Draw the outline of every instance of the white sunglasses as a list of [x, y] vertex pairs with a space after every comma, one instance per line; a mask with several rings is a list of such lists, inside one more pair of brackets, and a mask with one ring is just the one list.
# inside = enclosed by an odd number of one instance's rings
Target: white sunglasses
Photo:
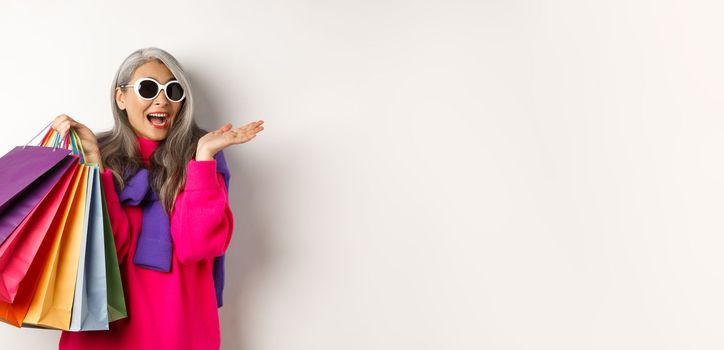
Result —
[[154, 79], [149, 77], [139, 78], [133, 85], [125, 84], [121, 85], [122, 88], [129, 87], [133, 87], [137, 95], [144, 100], [153, 100], [159, 95], [161, 91], [164, 91], [168, 100], [172, 102], [181, 102], [185, 97], [185, 92], [180, 83], [176, 80], [172, 80], [163, 85]]

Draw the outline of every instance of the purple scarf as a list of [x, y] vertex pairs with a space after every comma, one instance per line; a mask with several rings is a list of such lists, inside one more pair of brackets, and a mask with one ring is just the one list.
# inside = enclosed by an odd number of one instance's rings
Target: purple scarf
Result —
[[[119, 196], [121, 204], [137, 206], [142, 203], [143, 209], [143, 216], [142, 225], [133, 261], [137, 266], [163, 272], [169, 272], [171, 268], [173, 244], [170, 232], [170, 220], [156, 193], [150, 189], [149, 180], [149, 171], [145, 168], [140, 168], [137, 173], [130, 178]], [[213, 267], [213, 276], [217, 302], [217, 307], [222, 307], [223, 303], [224, 273], [224, 254], [214, 258]], [[223, 176], [228, 194], [230, 174], [222, 150], [214, 156], [217, 166], [216, 170]]]

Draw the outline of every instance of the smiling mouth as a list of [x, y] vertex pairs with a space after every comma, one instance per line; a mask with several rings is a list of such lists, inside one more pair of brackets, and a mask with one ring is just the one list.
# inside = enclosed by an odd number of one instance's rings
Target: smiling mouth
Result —
[[149, 121], [152, 125], [153, 126], [157, 128], [165, 128], [168, 124], [170, 120], [168, 114], [162, 113], [151, 113], [146, 116]]

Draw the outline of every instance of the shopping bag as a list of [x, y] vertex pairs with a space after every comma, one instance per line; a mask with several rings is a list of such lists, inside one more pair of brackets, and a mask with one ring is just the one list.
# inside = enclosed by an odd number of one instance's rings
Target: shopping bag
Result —
[[[66, 148], [70, 149], [72, 163], [50, 188], [48, 192], [11, 233], [7, 246], [0, 245], [0, 290], [2, 282], [3, 251], [7, 252], [6, 260], [7, 266], [18, 263], [14, 260], [22, 258], [17, 252], [35, 249], [36, 254], [23, 266], [27, 265], [25, 276], [20, 280], [12, 303], [0, 301], [0, 320], [15, 326], [58, 329], [72, 331], [109, 329], [108, 323], [127, 316], [119, 264], [99, 172], [98, 165], [86, 164], [81, 142], [75, 130], [71, 130], [62, 141], [56, 131], [50, 129], [41, 142], [41, 146], [62, 151]], [[37, 180], [13, 198], [9, 208], [38, 184]]]
[[77, 173], [72, 186], [70, 199], [67, 204], [66, 217], [61, 218], [62, 230], [54, 242], [54, 249], [45, 266], [37, 289], [23, 324], [60, 329], [69, 330], [80, 251], [80, 244], [83, 232], [84, 208], [88, 171], [88, 167], [82, 167]]
[[103, 228], [105, 245], [106, 261], [106, 268], [108, 307], [108, 314], [109, 322], [111, 322], [127, 317], [127, 312], [120, 270], [119, 266], [114, 238], [111, 227], [109, 215], [105, 198], [105, 191], [101, 185], [101, 191], [103, 200], [101, 201], [103, 214]]
[[67, 150], [33, 146], [18, 146], [0, 158], [0, 209], [0, 245], [4, 242], [11, 233], [50, 190], [54, 184], [52, 180], [58, 180], [57, 173], [52, 171], [70, 154]]
[[[24, 233], [20, 238], [14, 252], [17, 259], [7, 262], [7, 266], [13, 263], [31, 261], [26, 274], [19, 283], [13, 303], [9, 303], [0, 301], [0, 320], [20, 328], [28, 310], [41, 276], [42, 270], [46, 263], [55, 239], [62, 212], [63, 203], [68, 201], [68, 190], [79, 166], [77, 158], [70, 168], [51, 192], [41, 203], [37, 209], [28, 216], [30, 220]], [[7, 255], [3, 254], [0, 257], [7, 259], [10, 253], [6, 251]]]
[[[84, 288], [85, 286], [86, 258], [88, 251], [87, 246], [89, 241], [88, 234], [89, 213], [91, 196], [91, 187], [87, 186], [92, 182], [92, 169], [88, 168], [88, 175], [86, 179], [85, 194], [85, 199], [83, 205], [83, 216], [82, 225], [83, 225], [81, 237], [75, 282], [74, 293], [72, 303], [70, 322], [68, 330], [75, 331], [79, 331], [82, 322], [83, 314], [87, 312], [87, 300]], [[88, 165], [81, 165], [86, 169]]]
[[[64, 232], [71, 234], [62, 240], [58, 257], [57, 278], [49, 287], [46, 299], [52, 296], [50, 303], [44, 301], [45, 311], [41, 313], [39, 321], [33, 325], [44, 327], [71, 330], [71, 325], [76, 327], [72, 330], [79, 330], [82, 322], [82, 311], [84, 307], [83, 287], [85, 283], [85, 262], [88, 227], [90, 201], [88, 198], [90, 194], [88, 186], [89, 174], [93, 169], [86, 164], [82, 164], [81, 175], [69, 214], [69, 220]], [[66, 146], [69, 142], [74, 154], [80, 155], [80, 162], [85, 163], [81, 145], [75, 131], [71, 129], [66, 138]], [[78, 309], [75, 326], [71, 323], [74, 308]], [[33, 302], [40, 300], [36, 294]], [[29, 312], [33, 311], [33, 303]]]
[[[109, 321], [107, 276], [104, 227], [102, 206], [102, 202], [105, 200], [101, 191], [100, 171], [97, 165], [93, 163], [94, 175], [91, 205], [91, 216], [92, 220], [89, 225], [92, 235], [94, 239], [88, 259], [92, 262], [92, 267], [88, 270], [89, 280], [87, 284], [88, 301], [88, 319], [84, 319], [81, 330], [92, 330], [109, 329]], [[111, 247], [115, 248], [115, 244]], [[115, 262], [118, 265], [117, 259]]]
[[[105, 260], [105, 275], [107, 308], [106, 306], [108, 322], [112, 322], [124, 318], [128, 317], [119, 264], [117, 256], [116, 247], [106, 203], [104, 190], [101, 184], [100, 175], [96, 177], [100, 195], [99, 201], [101, 205]], [[79, 154], [84, 157], [82, 146], [76, 133], [74, 133], [75, 137], [70, 139], [71, 146], [75, 145], [73, 141], [79, 146], [80, 150]], [[80, 330], [86, 330], [82, 326]]]
[[[77, 162], [71, 155], [62, 160], [56, 168], [44, 176], [44, 181], [53, 184], [52, 190], [41, 198], [41, 202], [29, 213], [0, 247], [0, 301], [12, 303], [17, 292], [18, 286], [24, 277], [42, 242], [53, 218], [56, 207], [49, 205], [47, 200], [53, 191], [58, 192], [57, 187], [64, 181], [60, 181]], [[54, 193], [55, 197], [62, 196], [62, 193]]]
[[91, 330], [109, 330], [108, 316], [106, 279], [102, 208], [100, 202], [100, 191], [99, 170], [96, 165], [87, 165], [89, 169], [85, 215], [87, 217], [85, 229], [87, 232], [85, 245], [82, 243], [80, 260], [78, 266], [78, 270], [71, 318], [70, 331]]
[[[110, 329], [108, 323], [127, 316], [120, 273], [113, 236], [109, 221], [100, 179], [100, 174], [97, 164], [88, 164], [92, 173], [89, 179], [88, 202], [88, 242], [86, 250], [84, 283], [81, 283], [81, 268], [83, 264], [79, 264], [79, 271], [70, 329], [71, 331], [100, 330]], [[73, 132], [70, 142], [71, 146], [80, 148], [80, 155], [84, 154], [77, 133]]]
[[[103, 217], [100, 202], [101, 198], [99, 172], [98, 164], [87, 164], [89, 173], [85, 206], [84, 235], [86, 239], [81, 245], [81, 254], [79, 259], [74, 298], [69, 331], [94, 330], [109, 330], [108, 320], [107, 297], [104, 242], [103, 231]], [[71, 133], [70, 143], [73, 149], [80, 148], [79, 154], [83, 154], [82, 145], [74, 129]]]

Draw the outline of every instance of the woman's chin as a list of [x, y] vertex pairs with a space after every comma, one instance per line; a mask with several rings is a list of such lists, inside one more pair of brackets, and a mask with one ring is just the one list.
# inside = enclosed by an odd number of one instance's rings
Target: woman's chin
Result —
[[143, 138], [154, 141], [161, 141], [165, 139], [167, 135], [167, 130], [163, 129], [155, 129], [149, 128], [140, 132], [138, 130], [134, 130], [136, 135]]

